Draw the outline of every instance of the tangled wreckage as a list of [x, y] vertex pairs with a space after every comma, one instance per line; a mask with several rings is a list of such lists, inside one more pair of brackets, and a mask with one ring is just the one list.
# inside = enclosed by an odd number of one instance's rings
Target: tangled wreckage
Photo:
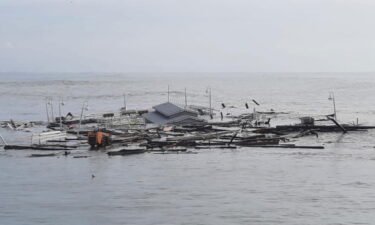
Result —
[[[30, 155], [30, 157], [37, 157], [67, 155], [76, 150], [103, 150], [110, 156], [139, 154], [150, 152], [157, 154], [195, 154], [201, 149], [230, 149], [255, 147], [260, 148], [295, 148], [324, 149], [323, 145], [297, 145], [293, 143], [296, 139], [306, 136], [319, 136], [319, 132], [344, 132], [371, 129], [375, 126], [366, 126], [341, 124], [337, 122], [335, 114], [326, 116], [319, 120], [312, 117], [302, 117], [299, 124], [271, 126], [271, 120], [284, 113], [272, 110], [265, 112], [255, 111], [233, 115], [228, 113], [224, 115], [222, 111], [216, 109], [217, 117], [211, 108], [192, 106], [179, 106], [169, 102], [154, 106], [152, 110], [128, 110], [124, 109], [114, 112], [85, 116], [81, 114], [78, 118], [69, 113], [65, 116], [60, 116], [46, 123], [40, 123], [30, 122], [26, 123], [14, 122], [13, 120], [1, 122], [1, 128], [17, 131], [31, 131], [31, 144], [25, 145], [8, 144], [0, 134], [0, 142], [5, 150], [24, 150], [57, 151]], [[37, 133], [32, 128], [46, 126], [48, 131]], [[227, 108], [223, 102], [222, 109]], [[83, 158], [90, 156], [74, 156]], [[250, 108], [246, 102], [246, 109]], [[260, 104], [254, 100], [254, 104]]]

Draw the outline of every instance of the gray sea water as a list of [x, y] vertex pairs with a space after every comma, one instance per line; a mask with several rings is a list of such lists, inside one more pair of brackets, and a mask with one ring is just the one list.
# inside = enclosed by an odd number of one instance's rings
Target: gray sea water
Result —
[[[109, 157], [102, 152], [84, 152], [92, 157], [78, 159], [69, 157], [27, 158], [31, 151], [0, 151], [0, 224], [134, 224], [139, 225], [164, 224], [335, 224], [375, 224], [375, 131], [322, 134], [318, 137], [305, 137], [300, 142], [326, 146], [323, 150], [242, 148], [234, 150], [200, 150], [198, 154], [188, 155], [167, 155], [147, 154], [124, 157]], [[208, 106], [207, 87], [212, 88], [213, 106], [219, 109], [222, 102], [237, 107], [229, 110], [244, 110], [244, 103], [255, 99], [261, 104], [256, 110], [265, 111], [271, 109], [291, 113], [274, 120], [280, 123], [297, 121], [298, 117], [306, 115], [322, 115], [332, 113], [332, 102], [327, 99], [330, 91], [335, 93], [338, 117], [341, 122], [354, 122], [358, 117], [360, 124], [375, 125], [375, 74], [245, 74], [185, 74], [54, 74], [2, 74], [0, 85], [0, 120], [46, 120], [45, 97], [52, 96], [55, 101], [55, 114], [58, 98], [64, 98], [63, 113], [79, 114], [83, 101], [89, 101], [89, 113], [105, 112], [118, 109], [123, 106], [123, 93], [127, 94], [127, 108], [148, 108], [167, 100], [167, 87], [170, 86], [170, 98], [172, 102], [184, 104], [184, 88], [187, 88], [188, 103]], [[0, 133], [11, 143], [26, 143], [30, 134], [0, 129]]]

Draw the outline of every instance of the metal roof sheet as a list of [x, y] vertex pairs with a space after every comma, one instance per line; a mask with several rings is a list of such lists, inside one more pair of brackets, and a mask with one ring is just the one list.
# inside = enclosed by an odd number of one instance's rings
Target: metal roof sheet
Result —
[[161, 125], [166, 123], [168, 120], [167, 118], [158, 113], [154, 112], [149, 112], [151, 113], [144, 114], [143, 117], [148, 121], [152, 123], [159, 124]]
[[181, 112], [185, 110], [184, 109], [176, 105], [169, 102], [165, 102], [167, 103], [164, 103], [157, 105], [153, 107], [156, 111], [163, 115], [167, 117], [169, 117], [173, 115]]
[[166, 117], [165, 117], [157, 112], [149, 112], [151, 113], [144, 114], [143, 117], [148, 121], [152, 123], [159, 124], [159, 125], [170, 124], [180, 123], [186, 120], [186, 121], [191, 120], [189, 121], [199, 122], [203, 122], [204, 120], [198, 118], [193, 116], [185, 115], [178, 116], [174, 118], [169, 119]]

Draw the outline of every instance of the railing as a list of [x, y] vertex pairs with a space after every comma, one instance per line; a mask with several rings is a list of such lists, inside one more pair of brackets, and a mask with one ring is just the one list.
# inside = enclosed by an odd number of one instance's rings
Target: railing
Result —
[[145, 119], [138, 115], [121, 115], [119, 116], [109, 117], [105, 118], [101, 118], [98, 122], [101, 127], [110, 128], [115, 128], [119, 129], [123, 128], [124, 129], [133, 128], [137, 128], [145, 126]]
[[1, 134], [0, 135], [0, 139], [2, 143], [1, 145], [0, 143], [0, 147], [1, 146], [7, 145], [7, 143]]
[[37, 134], [33, 134], [31, 138], [31, 143], [33, 144], [37, 143], [38, 144], [42, 144], [49, 140], [58, 140], [65, 139], [67, 135], [66, 132], [56, 131], [53, 131], [49, 132], [44, 132]]

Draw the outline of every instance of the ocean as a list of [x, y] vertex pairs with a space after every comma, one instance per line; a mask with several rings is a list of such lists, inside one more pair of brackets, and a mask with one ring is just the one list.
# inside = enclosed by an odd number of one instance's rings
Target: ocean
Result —
[[[0, 224], [16, 225], [21, 224], [127, 224], [138, 225], [257, 224], [373, 224], [375, 220], [375, 177], [372, 173], [375, 169], [375, 130], [345, 133], [329, 133], [301, 138], [300, 142], [316, 145], [324, 145], [326, 149], [272, 149], [252, 148], [199, 150], [198, 154], [181, 154], [159, 155], [150, 153], [125, 157], [109, 157], [101, 151], [84, 152], [91, 157], [85, 158], [62, 157], [29, 158], [31, 151], [0, 150]], [[0, 120], [33, 121], [46, 121], [45, 103], [47, 97], [52, 97], [55, 116], [58, 116], [58, 99], [63, 99], [65, 103], [61, 110], [63, 115], [69, 112], [79, 116], [83, 102], [88, 101], [89, 108], [85, 115], [116, 110], [124, 106], [124, 93], [127, 109], [149, 109], [153, 106], [167, 101], [169, 85], [171, 103], [184, 104], [186, 87], [188, 104], [209, 106], [208, 87], [212, 92], [212, 106], [219, 110], [222, 102], [228, 105], [226, 113], [231, 113], [273, 110], [286, 113], [271, 120], [272, 125], [297, 123], [299, 117], [333, 114], [333, 104], [328, 98], [330, 92], [334, 92], [338, 119], [341, 123], [359, 123], [365, 125], [375, 125], [375, 74], [369, 73], [188, 73], [143, 74], [139, 73], [115, 74], [25, 74], [0, 74]], [[0, 133], [10, 143], [28, 143], [30, 133], [0, 129]], [[251, 109], [245, 109], [245, 103], [250, 103]], [[261, 105], [251, 104], [253, 98]]]

